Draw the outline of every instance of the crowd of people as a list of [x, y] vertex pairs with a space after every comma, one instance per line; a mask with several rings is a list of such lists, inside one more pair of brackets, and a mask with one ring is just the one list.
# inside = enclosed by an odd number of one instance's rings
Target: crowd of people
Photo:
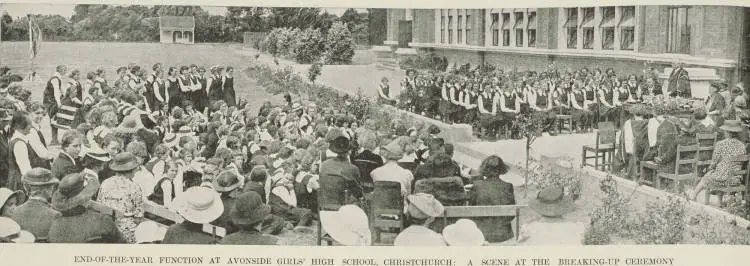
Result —
[[[219, 244], [277, 244], [276, 235], [288, 230], [302, 230], [321, 220], [323, 230], [340, 244], [372, 245], [369, 234], [351, 230], [368, 229], [372, 193], [377, 182], [395, 182], [401, 187], [397, 197], [403, 197], [406, 229], [396, 237], [395, 245], [468, 245], [466, 236], [471, 236], [471, 245], [505, 241], [513, 237], [508, 218], [499, 222], [463, 220], [436, 228], [430, 224], [442, 213], [443, 205], [464, 204], [447, 200], [439, 193], [422, 193], [425, 181], [436, 178], [456, 178], [455, 192], [463, 194], [465, 189], [476, 191], [464, 201], [479, 205], [511, 204], [515, 202], [513, 186], [500, 178], [508, 169], [497, 155], [487, 158], [476, 176], [452, 159], [453, 146], [439, 136], [438, 126], [397, 122], [380, 129], [371, 118], [350, 116], [344, 109], [318, 108], [315, 102], [302, 102], [287, 94], [285, 102], [274, 104], [268, 101], [259, 106], [235, 97], [231, 67], [215, 66], [209, 68], [210, 76], [200, 66], [166, 67], [155, 63], [149, 75], [136, 63], [118, 68], [115, 82], [108, 81], [104, 70], [93, 71], [81, 82], [79, 72], [60, 65], [45, 86], [42, 104], [7, 91], [19, 91], [16, 83], [0, 83], [0, 157], [4, 158], [0, 167], [0, 240], [11, 242]], [[176, 222], [150, 212], [154, 208], [178, 214], [184, 221]], [[225, 228], [227, 234], [220, 239], [202, 229], [207, 224]], [[103, 213], [92, 205], [108, 207], [115, 213]], [[52, 132], [45, 132], [45, 123], [51, 124]]]
[[547, 70], [526, 72], [496, 70], [492, 65], [480, 65], [470, 70], [437, 73], [433, 71], [418, 73], [414, 70], [407, 70], [407, 76], [401, 83], [401, 93], [397, 95], [391, 91], [387, 78], [383, 79], [378, 89], [380, 102], [395, 105], [407, 110], [449, 123], [471, 124], [479, 135], [488, 139], [495, 139], [503, 135], [519, 137], [517, 130], [513, 122], [519, 113], [525, 111], [541, 112], [550, 115], [546, 132], [554, 133], [551, 126], [556, 115], [571, 115], [578, 130], [593, 129], [598, 121], [615, 121], [619, 126], [623, 121], [626, 103], [640, 102], [647, 95], [662, 95], [690, 97], [691, 93], [689, 78], [681, 62], [676, 62], [664, 92], [654, 68], [647, 66], [642, 73], [620, 76], [611, 68], [605, 70], [582, 68], [578, 70], [555, 68], [553, 64]]

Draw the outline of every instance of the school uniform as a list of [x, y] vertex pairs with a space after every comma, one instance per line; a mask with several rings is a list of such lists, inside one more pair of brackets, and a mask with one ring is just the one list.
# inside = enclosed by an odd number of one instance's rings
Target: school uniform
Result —
[[229, 107], [238, 105], [237, 104], [236, 100], [236, 96], [234, 86], [234, 77], [231, 77], [226, 76], [222, 77], [222, 82], [223, 98], [226, 103]]
[[64, 152], [60, 152], [57, 158], [53, 161], [51, 169], [52, 175], [56, 178], [60, 180], [68, 174], [77, 173], [83, 170], [76, 162], [73, 157]]
[[49, 167], [49, 163], [38, 155], [30, 144], [27, 137], [19, 132], [15, 131], [9, 141], [10, 153], [8, 157], [9, 163], [8, 181], [7, 182], [6, 187], [14, 191], [23, 189], [21, 181], [22, 176], [28, 171], [34, 168], [40, 167], [45, 168]]
[[168, 77], [167, 80], [166, 84], [168, 97], [168, 102], [170, 110], [175, 106], [180, 106], [183, 98], [182, 99], [182, 94], [178, 78], [174, 77]]
[[54, 76], [48, 80], [43, 95], [43, 104], [48, 113], [49, 118], [55, 118], [57, 111], [59, 105], [62, 100], [63, 95], [62, 90], [62, 78], [61, 74], [56, 72]]

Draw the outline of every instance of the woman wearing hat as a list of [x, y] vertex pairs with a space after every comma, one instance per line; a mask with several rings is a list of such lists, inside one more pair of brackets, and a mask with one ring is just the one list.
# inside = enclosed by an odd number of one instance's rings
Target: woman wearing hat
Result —
[[20, 190], [14, 191], [7, 188], [2, 187], [0, 190], [0, 217], [11, 217], [14, 210], [26, 200], [26, 196], [24, 192]]
[[274, 237], [261, 232], [261, 228], [264, 220], [271, 213], [271, 208], [262, 202], [261, 198], [256, 192], [246, 192], [238, 196], [236, 203], [232, 205], [229, 214], [230, 222], [237, 227], [239, 231], [229, 234], [222, 239], [218, 244], [227, 245], [276, 245], [278, 240]]
[[373, 170], [370, 174], [374, 182], [384, 181], [397, 182], [401, 184], [401, 192], [404, 197], [411, 194], [412, 188], [411, 188], [414, 177], [411, 171], [405, 169], [398, 164], [398, 160], [402, 158], [403, 154], [403, 150], [397, 142], [393, 141], [381, 149], [380, 154], [386, 161], [384, 165]]
[[[479, 171], [482, 176], [479, 180], [475, 180], [471, 190], [469, 204], [473, 206], [483, 206], [512, 205], [516, 204], [513, 184], [503, 181], [502, 176], [508, 172], [508, 168], [500, 157], [493, 155], [483, 160], [480, 166]], [[513, 217], [487, 217], [473, 219], [488, 241], [493, 243], [506, 241], [514, 236], [511, 224]]]
[[357, 167], [348, 161], [349, 146], [349, 140], [343, 133], [339, 132], [332, 139], [329, 149], [336, 154], [336, 157], [328, 159], [322, 162], [320, 168], [320, 187], [323, 188], [319, 192], [325, 202], [319, 202], [319, 204], [334, 204], [343, 205], [347, 203], [350, 199], [345, 198], [345, 195], [359, 199], [363, 196], [363, 192], [360, 182], [359, 171]]
[[109, 214], [105, 214], [89, 210], [86, 205], [97, 192], [99, 188], [99, 181], [92, 176], [81, 173], [66, 175], [60, 182], [57, 190], [53, 195], [51, 204], [53, 208], [61, 213], [61, 216], [54, 219], [50, 227], [49, 234], [49, 242], [54, 243], [79, 243], [90, 242], [121, 243], [123, 240], [115, 224]]
[[462, 246], [466, 247], [471, 246], [483, 246], [488, 245], [482, 232], [472, 220], [464, 219], [460, 219], [455, 223], [445, 227], [442, 231], [443, 237], [448, 246]]
[[175, 199], [174, 203], [174, 207], [177, 211], [185, 220], [181, 223], [172, 225], [168, 228], [162, 243], [167, 244], [216, 244], [216, 239], [212, 236], [203, 232], [203, 224], [211, 223], [222, 215], [224, 208], [219, 193], [210, 188], [202, 187], [191, 187]]
[[59, 212], [51, 208], [50, 204], [53, 194], [57, 187], [59, 180], [53, 177], [49, 170], [42, 168], [34, 168], [25, 175], [23, 181], [25, 187], [28, 192], [29, 198], [26, 202], [18, 206], [13, 212], [10, 218], [18, 222], [21, 227], [32, 233], [39, 239], [47, 240], [48, 233], [52, 222], [55, 218], [60, 216]]
[[272, 212], [274, 214], [281, 217], [297, 226], [307, 226], [313, 218], [311, 210], [298, 207], [298, 203], [294, 186], [294, 177], [291, 172], [295, 169], [295, 164], [286, 161], [281, 168], [277, 169], [271, 179], [267, 193], [268, 204], [271, 206]]
[[320, 216], [320, 220], [323, 231], [336, 241], [337, 244], [345, 246], [370, 246], [372, 242], [371, 238], [372, 236], [369, 225], [369, 219], [362, 209], [355, 205], [345, 205], [334, 211], [321, 211]]
[[212, 224], [225, 228], [228, 234], [238, 230], [232, 226], [229, 214], [232, 207], [242, 192], [242, 184], [240, 178], [242, 177], [232, 171], [225, 170], [218, 174], [213, 183], [213, 187], [216, 192], [220, 193], [222, 202], [224, 206], [224, 210], [222, 214], [219, 218], [212, 222]]
[[445, 210], [442, 204], [430, 194], [420, 193], [410, 195], [405, 199], [408, 204], [407, 211], [408, 221], [412, 224], [397, 235], [394, 241], [394, 246], [447, 246], [441, 234], [435, 232], [428, 228], [435, 218], [441, 216]]
[[722, 113], [726, 108], [726, 99], [718, 92], [722, 89], [722, 85], [715, 82], [711, 82], [709, 89], [710, 95], [706, 99], [704, 103], [706, 113], [714, 123], [715, 125], [720, 126], [723, 124], [723, 118]]
[[123, 152], [116, 155], [109, 164], [109, 168], [116, 173], [114, 176], [104, 181], [97, 197], [97, 201], [124, 214], [117, 221], [117, 226], [121, 233], [128, 243], [135, 243], [134, 230], [143, 217], [144, 213], [144, 197], [141, 188], [133, 180], [141, 164], [140, 159], [130, 152]]
[[0, 243], [34, 243], [36, 240], [35, 236], [31, 233], [25, 230], [21, 230], [21, 226], [11, 219], [6, 217], [0, 217]]
[[725, 139], [718, 141], [715, 145], [712, 157], [712, 161], [706, 174], [701, 179], [690, 195], [690, 199], [695, 200], [698, 194], [705, 189], [709, 191], [714, 188], [718, 188], [736, 185], [743, 181], [733, 174], [737, 166], [732, 161], [732, 157], [740, 155], [745, 155], [746, 151], [745, 144], [738, 139], [740, 134], [744, 131], [743, 127], [739, 120], [728, 120], [719, 128], [725, 132]]

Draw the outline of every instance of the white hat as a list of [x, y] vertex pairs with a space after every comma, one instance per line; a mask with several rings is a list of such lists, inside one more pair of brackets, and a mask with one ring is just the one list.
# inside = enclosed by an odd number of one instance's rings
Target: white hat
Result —
[[[3, 209], [2, 208], [11, 197], [20, 197], [21, 201], [25, 199], [25, 193], [19, 190], [20, 191], [13, 191], [9, 189], [5, 188], [0, 188], [0, 209]], [[17, 205], [21, 205], [19, 201]]]
[[407, 209], [409, 214], [413, 217], [419, 219], [424, 219], [432, 217], [437, 217], [443, 214], [445, 208], [433, 195], [425, 193], [418, 193], [407, 196], [407, 200], [409, 204]]
[[17, 222], [9, 218], [5, 217], [0, 217], [0, 237], [6, 238], [12, 242], [17, 243], [34, 243], [36, 239], [30, 232], [21, 230], [21, 229]]
[[371, 234], [367, 216], [364, 211], [355, 205], [344, 205], [337, 211], [320, 211], [320, 217], [321, 225], [324, 231], [328, 233], [333, 239], [342, 244], [348, 246], [369, 246], [371, 243]]
[[443, 229], [442, 233], [445, 241], [451, 246], [481, 246], [485, 243], [485, 239], [483, 234], [481, 231], [473, 221], [466, 219], [460, 219], [455, 223], [447, 226]]
[[146, 221], [141, 223], [136, 227], [135, 232], [136, 243], [148, 243], [158, 241], [162, 241], [166, 233], [166, 228], [159, 226], [156, 222], [152, 221]]
[[199, 224], [203, 224], [211, 222], [220, 217], [224, 210], [224, 206], [220, 197], [220, 194], [210, 188], [197, 186], [199, 187], [191, 187], [175, 199], [175, 205], [178, 213], [188, 221]]

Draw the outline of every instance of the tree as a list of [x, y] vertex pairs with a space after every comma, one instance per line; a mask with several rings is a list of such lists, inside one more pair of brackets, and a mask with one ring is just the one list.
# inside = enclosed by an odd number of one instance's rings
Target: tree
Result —
[[335, 22], [329, 31], [327, 37], [327, 43], [328, 47], [326, 55], [326, 62], [333, 64], [346, 64], [351, 63], [351, 60], [354, 55], [354, 42], [350, 32], [344, 24], [340, 22]]
[[0, 40], [5, 40], [9, 38], [9, 30], [8, 28], [10, 24], [12, 24], [13, 20], [11, 16], [6, 12], [3, 12], [0, 16]]
[[348, 8], [342, 15], [340, 18], [341, 22], [345, 23], [347, 26], [350, 32], [354, 32], [353, 28], [358, 24], [360, 23], [360, 17], [356, 9], [352, 8]]
[[326, 45], [324, 37], [318, 29], [308, 28], [296, 37], [296, 44], [294, 47], [294, 51], [295, 61], [298, 63], [307, 64], [315, 62], [319, 60], [324, 52], [326, 47], [324, 46]]
[[[540, 136], [547, 125], [547, 118], [545, 113], [532, 111], [530, 108], [522, 108], [513, 123], [513, 128], [518, 131], [520, 135], [526, 139], [525, 148], [526, 155], [525, 162], [525, 181], [524, 186], [528, 186], [529, 173], [530, 151], [533, 144], [537, 137]], [[524, 193], [528, 190], [525, 188]]]
[[387, 13], [386, 9], [381, 9], [369, 8], [367, 13], [368, 19], [368, 27], [369, 45], [383, 45], [383, 43], [386, 39], [386, 28], [388, 28], [383, 25], [387, 25]]

